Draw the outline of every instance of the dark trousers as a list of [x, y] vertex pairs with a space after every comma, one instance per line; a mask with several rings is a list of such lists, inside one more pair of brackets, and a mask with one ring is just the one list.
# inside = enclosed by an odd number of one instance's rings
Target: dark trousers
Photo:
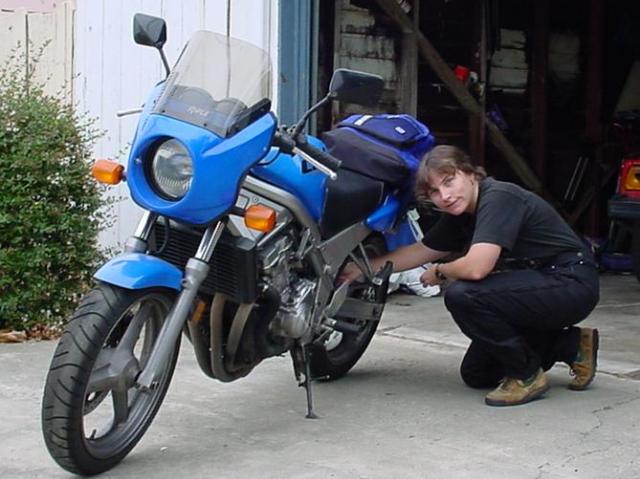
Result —
[[546, 370], [552, 367], [555, 362], [560, 361], [570, 364], [575, 360], [579, 339], [579, 329], [573, 326], [587, 317], [599, 300], [599, 283], [598, 272], [592, 260], [572, 253], [559, 256], [557, 260], [539, 269], [519, 269], [494, 273], [479, 281], [456, 281], [449, 285], [445, 292], [445, 304], [463, 333], [472, 340], [461, 366], [461, 375], [466, 384], [473, 387], [494, 387], [504, 376], [520, 379], [528, 378], [541, 367]]

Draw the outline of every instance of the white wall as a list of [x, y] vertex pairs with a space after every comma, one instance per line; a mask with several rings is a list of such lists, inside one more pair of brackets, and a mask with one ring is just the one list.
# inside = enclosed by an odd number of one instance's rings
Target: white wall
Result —
[[[116, 111], [140, 106], [153, 85], [165, 75], [156, 49], [135, 45], [132, 35], [132, 17], [137, 12], [163, 17], [167, 21], [168, 31], [165, 52], [171, 65], [176, 60], [184, 44], [194, 31], [203, 29], [226, 33], [228, 12], [230, 7], [230, 35], [260, 46], [271, 53], [274, 70], [273, 97], [276, 102], [277, 33], [278, 0], [76, 0], [74, 67], [75, 75], [74, 96], [80, 110], [95, 118], [97, 127], [106, 133], [95, 146], [95, 158], [115, 158], [126, 165], [129, 142], [132, 138], [137, 120], [137, 115], [116, 119]], [[120, 247], [134, 229], [142, 212], [129, 198], [125, 184], [112, 189], [112, 194], [121, 198], [114, 207], [117, 224], [101, 235], [101, 243], [106, 246]]]
[[73, 67], [72, 55], [73, 51], [73, 24], [74, 0], [62, 0], [55, 3], [51, 0], [0, 0], [0, 61], [4, 64], [11, 55], [17, 55], [21, 58], [28, 56], [35, 60], [44, 44], [48, 44], [35, 64], [35, 81], [45, 85], [45, 92], [50, 95], [61, 96], [68, 101], [72, 101]]

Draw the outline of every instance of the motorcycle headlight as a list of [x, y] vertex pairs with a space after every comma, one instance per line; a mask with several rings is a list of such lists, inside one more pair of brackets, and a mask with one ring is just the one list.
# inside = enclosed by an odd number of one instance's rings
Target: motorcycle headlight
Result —
[[185, 147], [176, 140], [172, 139], [166, 141], [159, 145], [152, 159], [150, 171], [153, 182], [159, 193], [172, 200], [177, 200], [182, 198], [190, 190], [193, 174], [193, 164], [191, 156]]

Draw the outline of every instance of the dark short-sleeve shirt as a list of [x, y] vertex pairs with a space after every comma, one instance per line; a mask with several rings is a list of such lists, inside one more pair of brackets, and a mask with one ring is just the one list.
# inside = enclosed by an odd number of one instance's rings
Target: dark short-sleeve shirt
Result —
[[475, 214], [464, 214], [457, 216], [446, 214], [429, 230], [425, 232], [423, 242], [427, 247], [440, 251], [466, 251], [472, 244], [483, 243], [495, 244], [502, 247], [502, 256], [506, 258], [521, 259], [548, 258], [564, 252], [585, 251], [585, 246], [569, 226], [551, 206], [537, 195], [514, 184], [487, 178], [481, 181]]

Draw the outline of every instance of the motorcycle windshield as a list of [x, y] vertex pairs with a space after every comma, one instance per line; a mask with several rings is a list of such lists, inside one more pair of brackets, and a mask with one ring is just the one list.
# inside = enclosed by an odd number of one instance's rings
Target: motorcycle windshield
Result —
[[271, 81], [271, 67], [269, 55], [260, 48], [243, 41], [208, 31], [197, 31], [186, 46], [167, 80], [163, 91], [154, 109], [155, 113], [179, 119], [203, 127], [224, 138], [232, 135], [269, 111], [270, 107]]

